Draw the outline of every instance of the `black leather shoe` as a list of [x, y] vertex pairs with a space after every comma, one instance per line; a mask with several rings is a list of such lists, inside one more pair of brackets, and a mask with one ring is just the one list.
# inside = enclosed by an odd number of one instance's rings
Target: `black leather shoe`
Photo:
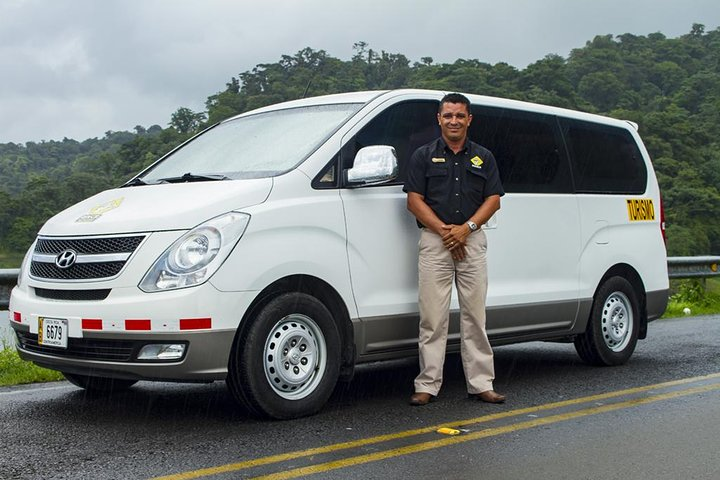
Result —
[[495, 404], [504, 403], [506, 399], [505, 395], [500, 394], [492, 390], [487, 390], [489, 391], [482, 392], [478, 394], [470, 395], [474, 398], [480, 401], [491, 403]]
[[434, 397], [431, 394], [423, 392], [415, 392], [410, 398], [410, 405], [415, 406], [422, 406], [426, 405], [432, 401]]

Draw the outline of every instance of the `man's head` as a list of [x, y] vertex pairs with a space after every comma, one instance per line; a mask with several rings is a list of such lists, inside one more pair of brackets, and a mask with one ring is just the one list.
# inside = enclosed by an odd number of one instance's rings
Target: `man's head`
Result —
[[457, 93], [451, 93], [444, 96], [441, 100], [437, 116], [442, 135], [446, 142], [451, 143], [464, 141], [467, 135], [468, 128], [472, 120], [472, 116], [470, 112], [470, 102], [464, 95]]

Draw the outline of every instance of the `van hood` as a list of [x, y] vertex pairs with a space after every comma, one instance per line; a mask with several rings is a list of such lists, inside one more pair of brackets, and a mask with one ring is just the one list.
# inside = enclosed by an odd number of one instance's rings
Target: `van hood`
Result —
[[51, 218], [40, 230], [39, 235], [62, 236], [91, 235], [189, 229], [221, 214], [259, 204], [266, 200], [274, 184], [272, 178], [262, 179], [213, 181], [202, 182], [150, 185], [120, 188], [104, 191], [68, 208]]

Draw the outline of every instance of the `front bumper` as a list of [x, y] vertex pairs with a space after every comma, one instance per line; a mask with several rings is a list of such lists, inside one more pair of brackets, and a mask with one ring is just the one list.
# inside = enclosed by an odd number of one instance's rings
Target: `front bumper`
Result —
[[[196, 287], [166, 292], [147, 294], [136, 288], [115, 288], [106, 299], [99, 301], [65, 301], [51, 300], [35, 296], [33, 286], [16, 287], [12, 293], [10, 305], [10, 323], [16, 334], [18, 353], [24, 359], [44, 367], [70, 373], [116, 378], [176, 381], [211, 381], [225, 379], [229, 357], [239, 322], [254, 297], [255, 292], [219, 292], [210, 283]], [[38, 345], [38, 317], [67, 319], [68, 325], [68, 349], [49, 346]], [[143, 345], [160, 343], [186, 344], [185, 354], [181, 359], [169, 361], [151, 360], [138, 360], [137, 356]]]
[[[37, 334], [31, 334], [28, 327], [20, 325], [13, 325], [17, 336], [17, 349], [21, 358], [46, 368], [83, 375], [140, 380], [189, 381], [212, 381], [225, 379], [227, 372], [227, 364], [234, 337], [235, 331], [196, 332], [192, 333], [154, 335], [150, 339], [148, 335], [128, 334], [93, 334], [80, 339], [71, 339], [68, 350], [62, 350], [52, 347], [44, 347], [37, 344]], [[187, 343], [186, 353], [181, 360], [171, 362], [149, 361], [138, 361], [136, 357], [142, 346], [157, 343]], [[103, 360], [103, 355], [114, 356], [123, 355], [123, 360]], [[89, 351], [97, 359], [87, 359]]]

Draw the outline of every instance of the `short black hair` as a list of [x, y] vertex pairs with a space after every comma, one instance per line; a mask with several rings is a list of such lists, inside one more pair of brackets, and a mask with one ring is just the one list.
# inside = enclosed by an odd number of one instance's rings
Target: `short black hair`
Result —
[[453, 103], [458, 104], [456, 103], [464, 104], [466, 107], [469, 114], [470, 112], [470, 103], [469, 99], [465, 96], [459, 93], [449, 93], [444, 96], [441, 100], [438, 109], [438, 113], [440, 113], [444, 103]]

